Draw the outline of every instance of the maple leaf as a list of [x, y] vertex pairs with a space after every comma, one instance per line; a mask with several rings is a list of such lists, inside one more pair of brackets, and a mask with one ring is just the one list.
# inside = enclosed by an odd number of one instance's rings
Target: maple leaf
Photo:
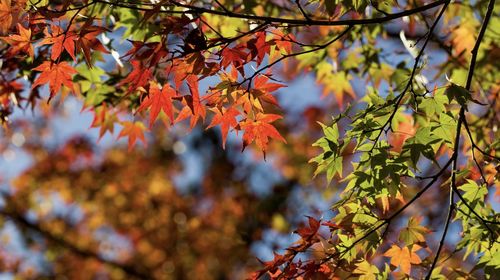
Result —
[[203, 33], [200, 28], [196, 28], [192, 30], [191, 30], [188, 34], [184, 40], [185, 43], [183, 47], [185, 54], [197, 51], [206, 49], [207, 48], [207, 44], [206, 39]]
[[293, 34], [284, 34], [281, 30], [277, 29], [273, 31], [274, 37], [274, 41], [276, 45], [277, 50], [278, 49], [285, 54], [291, 54], [292, 52], [292, 44], [295, 40]]
[[391, 144], [394, 151], [401, 152], [403, 145], [407, 139], [415, 135], [417, 129], [414, 124], [412, 116], [406, 114], [402, 114], [397, 121], [397, 125], [394, 127], [394, 131], [391, 135]]
[[176, 60], [176, 61], [170, 64], [166, 67], [166, 73], [168, 73], [168, 75], [172, 74], [173, 76], [174, 85], [177, 90], [179, 90], [183, 82], [185, 81], [192, 66], [190, 65], [186, 62], [182, 60]]
[[186, 95], [182, 97], [183, 101], [185, 105], [179, 114], [175, 122], [181, 121], [189, 117], [191, 118], [190, 123], [190, 127], [193, 128], [196, 124], [200, 118], [204, 121], [206, 114], [206, 110], [202, 103], [200, 98], [199, 91], [198, 78], [194, 75], [188, 75], [187, 82], [191, 95]]
[[411, 269], [411, 264], [421, 264], [421, 259], [416, 252], [422, 248], [418, 245], [412, 245], [411, 250], [407, 247], [400, 248], [399, 246], [394, 244], [391, 248], [384, 253], [384, 256], [391, 258], [391, 265], [396, 267], [400, 267], [401, 271], [405, 273], [406, 275], [410, 275]]
[[475, 27], [472, 21], [470, 24], [469, 21], [463, 21], [452, 31], [452, 44], [457, 54], [469, 53], [472, 49], [474, 45], [476, 40], [474, 36], [475, 31]]
[[221, 65], [224, 69], [225, 68], [230, 65], [232, 65], [240, 72], [243, 77], [244, 75], [244, 67], [243, 67], [246, 62], [248, 55], [245, 51], [243, 51], [244, 47], [242, 46], [237, 46], [233, 48], [231, 48], [227, 47], [222, 50], [221, 55], [222, 59], [221, 60]]
[[390, 206], [389, 201], [389, 195], [387, 194], [382, 194], [377, 197], [380, 201], [382, 208], [382, 213], [387, 213], [387, 210], [388, 212]]
[[243, 141], [243, 150], [250, 144], [255, 141], [257, 145], [263, 152], [265, 157], [269, 138], [273, 138], [286, 143], [286, 141], [280, 134], [275, 127], [269, 124], [283, 117], [273, 114], [268, 114], [258, 113], [255, 120], [246, 119], [239, 124], [240, 128], [244, 130]]
[[173, 110], [172, 97], [177, 96], [176, 92], [169, 84], [165, 84], [160, 92], [159, 86], [154, 82], [150, 82], [149, 91], [148, 95], [142, 102], [139, 108], [138, 107], [138, 112], [150, 107], [150, 115], [149, 126], [151, 127], [154, 122], [157, 118], [160, 112], [163, 111], [169, 118], [172, 124], [174, 119], [173, 114]]
[[119, 139], [126, 136], [128, 137], [128, 150], [131, 151], [131, 150], [135, 144], [138, 138], [142, 141], [146, 147], [147, 143], [145, 139], [144, 132], [146, 129], [143, 123], [139, 122], [134, 122], [126, 121], [122, 123], [123, 127], [123, 128], [118, 137], [118, 139]]
[[11, 0], [0, 0], [0, 34], [6, 34], [10, 28], [12, 24], [13, 18], [12, 14], [13, 12], [11, 8]]
[[320, 226], [320, 222], [314, 218], [307, 215], [308, 219], [308, 223], [309, 225], [298, 229], [294, 232], [301, 236], [303, 240], [309, 241], [315, 237]]
[[254, 88], [258, 90], [260, 90], [264, 92], [273, 92], [281, 88], [286, 86], [282, 84], [268, 82], [269, 80], [270, 79], [266, 76], [264, 75], [260, 75], [254, 78]]
[[337, 224], [330, 221], [326, 221], [322, 223], [320, 223], [322, 224], [320, 225], [327, 226], [329, 227], [331, 231], [336, 229], [340, 229], [341, 227], [341, 226]]
[[324, 86], [323, 91], [323, 96], [327, 96], [328, 94], [333, 93], [336, 99], [339, 106], [343, 105], [344, 96], [347, 94], [353, 98], [357, 98], [355, 94], [350, 83], [351, 75], [347, 74], [343, 72], [330, 72], [327, 74], [320, 75], [320, 70], [318, 70], [318, 76], [317, 80]]
[[232, 107], [227, 108], [229, 109], [222, 108], [222, 111], [216, 108], [212, 109], [215, 114], [210, 125], [206, 129], [219, 125], [221, 126], [222, 141], [223, 147], [224, 149], [226, 141], [228, 132], [231, 127], [236, 128], [238, 124], [236, 117], [241, 113]]
[[258, 259], [265, 267], [262, 271], [261, 269], [258, 274], [256, 279], [260, 278], [262, 275], [268, 272], [273, 273], [280, 269], [279, 268], [279, 267], [289, 260], [289, 255], [281, 255], [274, 252], [273, 253], [274, 257], [272, 261], [269, 261], [265, 262]]
[[129, 85], [128, 91], [130, 92], [138, 88], [139, 87], [143, 87], [151, 80], [152, 74], [150, 67], [146, 68], [145, 68], [140, 61], [134, 60], [131, 63], [133, 69], [126, 78], [121, 81], [118, 85], [119, 86], [126, 84], [130, 84]]
[[269, 53], [269, 60], [271, 61], [275, 61], [281, 57], [279, 56], [290, 54], [292, 53], [293, 41], [295, 41], [294, 35], [290, 34], [284, 34], [281, 30], [277, 29], [273, 31], [272, 30], [273, 36], [272, 43], [274, 43], [275, 47], [271, 49]]
[[59, 58], [63, 50], [64, 50], [71, 56], [74, 61], [76, 61], [75, 50], [75, 42], [78, 38], [77, 34], [70, 30], [64, 31], [59, 27], [55, 25], [51, 25], [51, 32], [49, 32], [47, 28], [44, 30], [45, 38], [38, 45], [45, 45], [49, 44], [52, 45], [51, 54], [51, 59], [55, 61]]
[[64, 85], [74, 91], [72, 79], [72, 75], [77, 73], [77, 71], [65, 61], [59, 63], [55, 63], [50, 61], [45, 61], [37, 67], [32, 69], [33, 70], [42, 72], [34, 82], [31, 89], [44, 84], [49, 83], [50, 94], [49, 101], [60, 89], [62, 85]]
[[377, 279], [377, 275], [379, 272], [378, 268], [374, 265], [365, 260], [363, 260], [356, 265], [356, 269], [353, 272], [354, 274], [359, 275], [359, 280], [373, 280]]
[[418, 218], [410, 217], [408, 221], [407, 227], [401, 230], [400, 234], [399, 235], [399, 239], [407, 245], [411, 245], [415, 243], [421, 243], [425, 242], [425, 239], [424, 234], [426, 234], [430, 232], [426, 227], [420, 225], [420, 223], [422, 219]]
[[249, 40], [246, 44], [247, 48], [250, 50], [251, 60], [256, 59], [257, 65], [258, 66], [260, 65], [265, 57], [265, 55], [269, 53], [270, 51], [270, 45], [266, 43], [266, 33], [264, 32], [257, 32], [254, 39]]
[[371, 78], [373, 79], [373, 84], [378, 88], [383, 80], [389, 81], [391, 77], [394, 72], [394, 70], [390, 65], [383, 63], [378, 67], [373, 67], [369, 70]]
[[8, 50], [10, 55], [14, 55], [21, 51], [22, 51], [30, 55], [32, 59], [34, 56], [34, 49], [31, 43], [31, 29], [26, 29], [20, 24], [18, 24], [19, 35], [15, 34], [8, 37], [0, 37], [2, 39], [11, 45], [11, 48]]
[[81, 29], [78, 37], [76, 43], [77, 49], [79, 49], [83, 52], [85, 60], [88, 66], [91, 67], [91, 50], [99, 51], [105, 53], [110, 53], [102, 44], [97, 38], [97, 36], [108, 29], [104, 29], [106, 28], [95, 26], [91, 26], [92, 22], [91, 20], [88, 20]]
[[268, 77], [262, 75], [256, 77], [254, 83], [254, 87], [251, 92], [253, 97], [258, 98], [252, 102], [254, 107], [258, 108], [259, 110], [263, 111], [262, 104], [257, 100], [262, 100], [275, 106], [280, 107], [276, 98], [269, 92], [273, 92], [281, 88], [286, 86], [281, 84], [275, 83], [270, 83]]
[[114, 133], [114, 123], [118, 121], [116, 114], [111, 114], [107, 108], [107, 107], [106, 103], [103, 103], [103, 105], [97, 108], [94, 108], [94, 118], [92, 122], [90, 127], [92, 128], [100, 126], [99, 135], [98, 141], [99, 140], [103, 137], [105, 133], [109, 131], [111, 135], [112, 134]]

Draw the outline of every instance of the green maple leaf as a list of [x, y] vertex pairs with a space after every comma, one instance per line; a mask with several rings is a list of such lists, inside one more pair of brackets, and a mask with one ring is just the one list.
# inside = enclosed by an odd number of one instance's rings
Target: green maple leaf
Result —
[[435, 127], [434, 125], [432, 130], [433, 134], [439, 138], [443, 139], [447, 144], [453, 145], [454, 141], [456, 126], [456, 119], [451, 116], [445, 113], [441, 113], [439, 117], [439, 122]]
[[407, 227], [406, 227], [402, 230], [401, 231], [399, 235], [399, 240], [403, 242], [408, 246], [417, 243], [421, 243], [425, 242], [425, 235], [429, 233], [429, 230], [425, 227], [420, 225], [420, 220], [422, 219], [411, 217], [410, 217], [408, 221]]

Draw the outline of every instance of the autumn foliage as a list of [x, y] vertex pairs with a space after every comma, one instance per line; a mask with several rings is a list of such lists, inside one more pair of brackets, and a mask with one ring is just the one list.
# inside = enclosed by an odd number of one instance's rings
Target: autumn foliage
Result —
[[[495, 1], [340, 1], [318, 0], [275, 1], [237, 0], [153, 0], [149, 1], [65, 0], [0, 0], [0, 120], [3, 126], [0, 149], [6, 161], [15, 154], [30, 157], [30, 165], [17, 176], [6, 175], [0, 210], [3, 223], [0, 256], [1, 269], [21, 278], [124, 279], [493, 279], [500, 274], [499, 154], [499, 34], [500, 22]], [[67, 119], [91, 114], [87, 130], [61, 140], [57, 135], [77, 125]], [[52, 125], [62, 122], [64, 127], [55, 130]], [[80, 108], [67, 108], [74, 101]]]

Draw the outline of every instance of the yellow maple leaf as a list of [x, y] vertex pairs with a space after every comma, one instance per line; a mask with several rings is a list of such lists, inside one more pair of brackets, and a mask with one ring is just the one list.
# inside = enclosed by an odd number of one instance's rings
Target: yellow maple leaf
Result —
[[384, 256], [392, 258], [390, 264], [396, 267], [400, 267], [401, 271], [405, 273], [406, 275], [410, 275], [411, 269], [411, 264], [420, 264], [422, 259], [415, 253], [423, 247], [416, 245], [412, 245], [411, 250], [407, 247], [402, 247], [402, 248], [397, 245], [393, 245], [391, 248], [384, 253]]
[[470, 53], [475, 44], [476, 38], [474, 37], [475, 31], [475, 27], [471, 24], [461, 24], [453, 30], [452, 35], [452, 44], [457, 54], [466, 53]]

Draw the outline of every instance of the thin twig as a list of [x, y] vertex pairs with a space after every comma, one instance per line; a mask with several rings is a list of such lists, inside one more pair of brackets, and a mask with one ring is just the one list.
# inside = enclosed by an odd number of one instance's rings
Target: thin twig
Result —
[[409, 80], [401, 93], [395, 100], [394, 109], [389, 117], [385, 123], [380, 127], [372, 130], [368, 130], [367, 132], [380, 130], [378, 134], [374, 140], [374, 143], [370, 151], [371, 152], [375, 147], [382, 134], [387, 126], [391, 127], [391, 123], [396, 114], [401, 103], [404, 97], [413, 84], [413, 80], [416, 74], [417, 69], [426, 47], [430, 39], [433, 32], [444, 13], [450, 2], [450, 0], [445, 1], [445, 2], [433, 24], [429, 30], [423, 45], [416, 58], [413, 67]]
[[439, 244], [438, 249], [434, 258], [431, 266], [425, 279], [429, 280], [436, 265], [439, 258], [440, 253], [442, 250], [447, 234], [448, 230], [451, 220], [452, 214], [455, 208], [455, 204], [453, 200], [453, 194], [454, 194], [452, 190], [450, 190], [450, 202], [447, 216], [446, 221], [441, 239]]
[[295, 0], [295, 2], [298, 7], [300, 11], [304, 17], [308, 22], [312, 21], [310, 17], [308, 16], [306, 12], [303, 8], [300, 3], [300, 0]]

